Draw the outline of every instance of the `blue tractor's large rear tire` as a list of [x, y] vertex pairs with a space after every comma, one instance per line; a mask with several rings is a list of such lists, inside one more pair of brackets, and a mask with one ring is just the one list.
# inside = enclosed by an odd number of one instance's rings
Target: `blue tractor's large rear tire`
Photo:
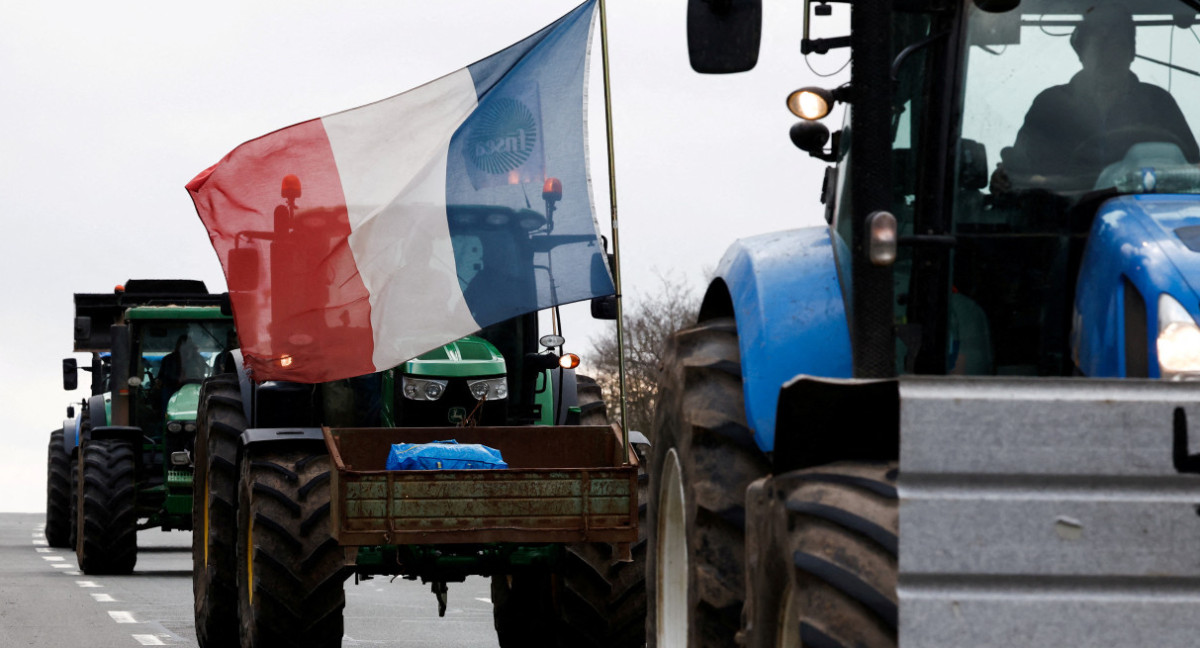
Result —
[[750, 488], [748, 532], [749, 587], [744, 638], [746, 648], [778, 648], [784, 646], [860, 646], [864, 648], [893, 648], [897, 647], [898, 508], [896, 463], [841, 462], [792, 472], [757, 481]]
[[48, 546], [59, 548], [71, 548], [72, 474], [71, 455], [64, 450], [63, 442], [64, 430], [56, 430], [51, 432], [48, 447], [47, 489], [46, 516], [44, 533]]
[[238, 458], [240, 436], [247, 426], [236, 374], [222, 374], [206, 380], [200, 394], [192, 504], [193, 530], [193, 584], [195, 625], [198, 642], [202, 648], [218, 648], [237, 645], [239, 639], [237, 597], [237, 567], [236, 563]]
[[768, 472], [767, 460], [757, 447], [745, 419], [740, 360], [736, 325], [732, 317], [706, 321], [671, 336], [664, 357], [652, 447], [648, 533], [648, 645], [663, 648], [735, 646], [745, 592], [744, 573], [745, 496], [748, 485]]

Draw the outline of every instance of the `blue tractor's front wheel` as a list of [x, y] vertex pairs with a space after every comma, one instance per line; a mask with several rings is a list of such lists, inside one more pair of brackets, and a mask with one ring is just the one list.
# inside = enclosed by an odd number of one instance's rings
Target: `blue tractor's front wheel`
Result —
[[662, 647], [735, 646], [745, 592], [745, 493], [750, 483], [767, 473], [770, 465], [755, 443], [746, 422], [737, 331], [732, 317], [707, 321], [673, 335], [668, 342], [661, 379], [650, 466], [648, 530], [648, 645]]

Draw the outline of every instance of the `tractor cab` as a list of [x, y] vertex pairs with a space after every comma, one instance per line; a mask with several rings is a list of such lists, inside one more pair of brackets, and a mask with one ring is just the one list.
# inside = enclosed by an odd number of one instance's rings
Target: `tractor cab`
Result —
[[[1195, 200], [1169, 197], [1200, 192], [1200, 37], [1200, 9], [1185, 0], [1027, 0], [1005, 3], [979, 0], [952, 11], [923, 3], [895, 7], [890, 23], [890, 110], [879, 114], [877, 90], [860, 82], [835, 90], [803, 89], [790, 102], [803, 118], [802, 106], [847, 100], [847, 126], [833, 136], [833, 150], [823, 153], [822, 125], [802, 121], [792, 132], [797, 145], [837, 163], [827, 179], [827, 202], [847, 304], [852, 298], [849, 277], [887, 285], [865, 290], [880, 301], [889, 300], [895, 329], [893, 370], [899, 373], [1061, 376], [1141, 376], [1180, 375], [1157, 362], [1156, 334], [1172, 321], [1159, 310], [1198, 315], [1194, 255], [1187, 236], [1200, 222]], [[862, 245], [855, 245], [855, 208], [849, 175], [864, 172], [853, 158], [872, 148], [891, 152], [880, 168], [891, 177], [889, 196], [876, 192], [879, 213], [864, 217]]]
[[219, 366], [238, 345], [232, 319], [213, 306], [185, 306], [166, 308], [150, 306], [131, 308], [124, 314], [132, 346], [130, 376], [136, 401], [131, 409], [131, 424], [140, 427], [150, 438], [161, 439], [163, 432], [184, 432], [193, 433], [200, 385], [204, 378], [217, 374]]

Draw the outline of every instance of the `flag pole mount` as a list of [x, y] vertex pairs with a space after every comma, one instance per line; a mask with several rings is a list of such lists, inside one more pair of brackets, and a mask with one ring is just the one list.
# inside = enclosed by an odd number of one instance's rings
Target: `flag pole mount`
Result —
[[613, 269], [617, 317], [618, 386], [620, 409], [620, 422], [625, 450], [622, 454], [628, 464], [629, 435], [626, 396], [626, 381], [622, 294], [617, 193], [610, 79], [607, 32], [606, 5], [605, 0], [598, 0], [600, 27], [606, 131], [611, 223], [611, 231], [613, 243]]

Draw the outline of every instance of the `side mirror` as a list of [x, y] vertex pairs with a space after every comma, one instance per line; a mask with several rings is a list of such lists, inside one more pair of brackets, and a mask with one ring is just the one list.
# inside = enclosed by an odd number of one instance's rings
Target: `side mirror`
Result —
[[762, 28], [762, 0], [688, 0], [687, 33], [690, 65], [695, 71], [704, 74], [718, 74], [742, 72], [752, 69], [757, 64]]
[[75, 409], [73, 405], [69, 405], [67, 408], [67, 419], [74, 419], [76, 415]]
[[227, 273], [228, 289], [232, 292], [249, 292], [258, 288], [259, 280], [259, 264], [258, 251], [253, 248], [235, 248], [229, 252]]
[[74, 320], [74, 340], [80, 342], [87, 341], [91, 336], [91, 316], [76, 316]]
[[617, 299], [615, 295], [607, 295], [609, 296], [596, 297], [591, 300], [591, 314], [594, 319], [603, 320], [617, 320]]
[[830, 139], [829, 129], [821, 123], [813, 121], [800, 121], [793, 125], [789, 132], [790, 138], [795, 146], [803, 151], [815, 156], [822, 153], [825, 145]]
[[77, 361], [73, 358], [67, 358], [63, 360], [63, 389], [69, 391], [74, 390], [78, 387], [78, 370]]

